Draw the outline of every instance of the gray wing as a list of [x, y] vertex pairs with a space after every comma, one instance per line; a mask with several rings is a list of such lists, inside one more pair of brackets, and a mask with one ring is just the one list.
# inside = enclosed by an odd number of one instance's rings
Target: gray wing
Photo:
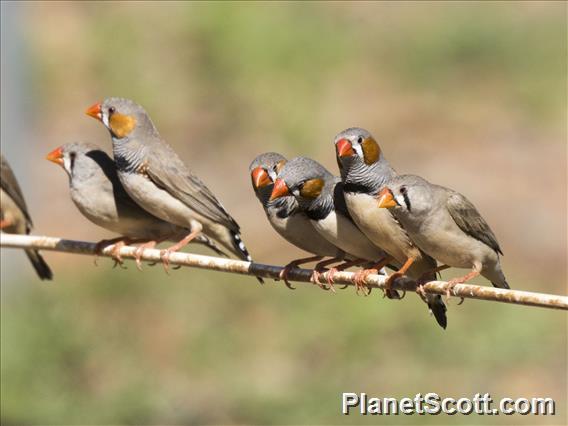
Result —
[[455, 223], [467, 234], [484, 243], [500, 254], [503, 254], [495, 236], [489, 226], [471, 202], [461, 194], [452, 191], [448, 194], [447, 203], [447, 208]]
[[235, 233], [239, 233], [239, 226], [224, 208], [218, 199], [214, 195], [197, 176], [193, 175], [169, 145], [164, 143], [159, 145], [159, 152], [152, 152], [147, 157], [147, 167], [145, 171], [151, 180], [157, 185], [171, 194], [199, 214], [215, 222], [223, 225]]
[[23, 213], [30, 227], [32, 225], [32, 221], [27, 209], [27, 208], [21, 189], [15, 176], [10, 166], [2, 154], [0, 156], [1, 160], [0, 175], [0, 184], [2, 189], [11, 197], [14, 202]]

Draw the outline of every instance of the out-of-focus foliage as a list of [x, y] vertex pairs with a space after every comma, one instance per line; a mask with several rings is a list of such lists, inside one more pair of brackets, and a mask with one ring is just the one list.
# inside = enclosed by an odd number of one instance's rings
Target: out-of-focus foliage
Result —
[[[23, 104], [21, 128], [12, 120], [3, 121], [3, 152], [9, 153], [33, 214], [37, 233], [94, 240], [110, 236], [81, 217], [69, 200], [66, 176], [42, 158], [57, 145], [74, 140], [94, 141], [109, 150], [111, 141], [101, 125], [83, 115], [84, 108], [109, 95], [131, 97], [145, 106], [163, 135], [220, 198], [242, 226], [245, 241], [257, 261], [282, 264], [301, 253], [283, 242], [270, 228], [249, 186], [248, 163], [261, 151], [276, 150], [288, 156], [311, 155], [336, 172], [332, 139], [342, 128], [359, 125], [374, 133], [392, 164], [401, 172], [414, 172], [464, 193], [475, 203], [494, 229], [504, 250], [503, 266], [513, 288], [554, 293], [566, 293], [566, 5], [562, 3], [155, 3], [2, 3], [3, 23], [10, 21], [11, 33], [3, 33], [3, 59], [26, 65], [16, 89], [7, 94], [3, 75], [2, 110]], [[261, 288], [254, 279], [185, 268], [166, 276], [160, 266], [139, 271], [112, 269], [109, 261], [59, 254], [46, 254], [57, 279], [51, 284], [39, 284], [20, 252], [2, 252], [1, 379], [2, 422], [7, 424], [232, 423], [267, 424], [413, 423], [508, 424], [566, 424], [566, 317], [564, 313], [482, 302], [450, 303], [448, 330], [440, 330], [417, 297], [409, 295], [401, 302], [384, 300], [377, 292], [364, 299], [346, 290], [334, 295], [300, 285], [294, 293], [270, 281]], [[413, 397], [417, 392], [459, 397], [488, 392], [495, 398], [549, 396], [557, 400], [557, 417], [484, 416], [372, 417], [340, 415], [340, 392], [366, 392], [372, 396]], [[15, 43], [22, 45], [8, 58], [8, 48]]]

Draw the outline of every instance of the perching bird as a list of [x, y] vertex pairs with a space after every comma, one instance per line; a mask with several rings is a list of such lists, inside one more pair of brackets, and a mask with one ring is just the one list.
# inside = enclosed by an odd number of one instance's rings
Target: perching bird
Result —
[[501, 268], [499, 257], [502, 251], [492, 230], [471, 202], [461, 194], [442, 186], [432, 184], [420, 177], [411, 175], [403, 175], [393, 180], [380, 192], [378, 206], [390, 209], [400, 221], [415, 243], [425, 252], [443, 264], [453, 267], [472, 269], [467, 275], [449, 281], [448, 295], [456, 284], [465, 282], [480, 274], [486, 278], [496, 287], [510, 289]]
[[[341, 179], [334, 176], [321, 165], [314, 160], [304, 157], [296, 157], [285, 164], [282, 168], [274, 185], [270, 200], [276, 200], [281, 197], [292, 194], [298, 202], [300, 207], [308, 217], [316, 230], [327, 240], [353, 258], [369, 261], [377, 261], [386, 257], [385, 252], [371, 242], [357, 227], [351, 218], [345, 204]], [[362, 283], [358, 282], [358, 289]]]
[[[125, 243], [136, 242], [144, 243], [137, 251], [136, 263], [140, 268], [140, 257], [144, 248], [154, 247], [158, 243], [164, 241], [177, 241], [188, 233], [187, 229], [166, 222], [152, 215], [137, 205], [127, 194], [118, 178], [114, 161], [101, 149], [95, 145], [87, 143], [76, 142], [66, 144], [50, 152], [46, 158], [50, 161], [61, 166], [69, 176], [69, 186], [71, 198], [78, 209], [85, 217], [95, 224], [123, 236], [112, 240], [102, 240], [103, 244], [115, 243], [114, 256], [117, 261], [121, 261], [118, 251]], [[206, 245], [219, 254], [223, 254], [212, 242], [203, 235], [198, 235], [194, 241]]]
[[[258, 155], [252, 162], [249, 167], [253, 189], [264, 209], [267, 219], [276, 232], [293, 245], [314, 255], [310, 257], [295, 260], [286, 265], [280, 277], [287, 283], [287, 272], [292, 268], [308, 262], [320, 260], [324, 257], [331, 257], [335, 260], [344, 258], [345, 253], [327, 240], [317, 232], [305, 213], [300, 208], [298, 202], [293, 195], [288, 195], [272, 200], [270, 198], [278, 174], [287, 161], [282, 155], [271, 152]], [[329, 261], [317, 264], [315, 270], [320, 272], [324, 264], [329, 264]], [[318, 275], [314, 274], [314, 282], [318, 280]]]
[[[356, 224], [369, 239], [402, 265], [401, 269], [390, 276], [386, 286], [391, 284], [394, 279], [406, 273], [413, 279], [422, 281], [435, 279], [436, 275], [434, 271], [437, 265], [435, 260], [420, 250], [413, 242], [405, 230], [388, 210], [378, 208], [376, 198], [379, 191], [383, 186], [397, 175], [384, 156], [380, 146], [369, 132], [360, 128], [349, 128], [338, 134], [335, 138], [336, 155], [343, 182], [343, 189], [347, 208]], [[426, 302], [441, 327], [447, 328], [446, 308], [440, 296], [427, 294]]]
[[[3, 155], [0, 155], [1, 161], [0, 173], [1, 177], [0, 182], [1, 189], [0, 206], [0, 211], [1, 217], [0, 228], [3, 232], [17, 234], [29, 234], [33, 226], [21, 189], [11, 168]], [[51, 280], [53, 276], [52, 272], [43, 258], [36, 249], [26, 249], [25, 252], [41, 280]]]
[[162, 138], [147, 113], [141, 106], [130, 100], [122, 98], [109, 98], [92, 106], [85, 112], [102, 122], [110, 132], [113, 144], [113, 152], [119, 178], [126, 191], [135, 202], [153, 215], [165, 221], [190, 230], [188, 234], [175, 245], [163, 251], [162, 259], [167, 266], [170, 253], [178, 250], [202, 233], [216, 242], [224, 249], [242, 259], [252, 261], [240, 235], [240, 227], [225, 209], [217, 198], [198, 177], [191, 172], [177, 154]]

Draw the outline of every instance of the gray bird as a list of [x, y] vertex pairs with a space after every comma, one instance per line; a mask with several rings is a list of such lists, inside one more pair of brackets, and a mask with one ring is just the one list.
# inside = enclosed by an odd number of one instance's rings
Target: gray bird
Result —
[[[315, 255], [310, 257], [295, 260], [286, 265], [280, 277], [287, 283], [287, 274], [290, 269], [309, 262], [320, 260], [325, 257], [332, 257], [332, 259], [318, 264], [315, 268], [316, 272], [321, 272], [324, 266], [345, 257], [345, 253], [327, 240], [317, 232], [309, 219], [299, 206], [298, 202], [293, 195], [285, 195], [273, 200], [270, 199], [274, 184], [280, 171], [287, 161], [282, 155], [271, 152], [258, 155], [249, 166], [253, 188], [257, 197], [262, 205], [269, 222], [276, 232], [292, 245]], [[318, 274], [314, 274], [314, 282], [318, 280]]]
[[122, 98], [108, 98], [102, 103], [98, 103], [90, 107], [86, 113], [102, 122], [110, 132], [113, 144], [113, 153], [119, 178], [126, 191], [135, 202], [151, 214], [165, 221], [190, 230], [188, 234], [175, 245], [163, 251], [162, 260], [167, 265], [170, 253], [178, 250], [202, 233], [216, 242], [225, 250], [244, 260], [252, 260], [241, 238], [239, 226], [216, 197], [197, 176], [192, 173], [176, 153], [162, 138], [147, 113], [141, 106], [130, 100]]
[[[126, 243], [141, 242], [145, 243], [137, 251], [136, 263], [140, 268], [140, 257], [144, 248], [154, 247], [158, 243], [166, 240], [171, 241], [177, 241], [189, 233], [187, 229], [166, 222], [152, 215], [137, 205], [127, 194], [118, 178], [114, 161], [104, 151], [94, 144], [76, 142], [66, 144], [50, 152], [46, 158], [50, 161], [61, 166], [68, 175], [71, 199], [81, 213], [94, 224], [123, 236], [112, 240], [103, 240], [100, 246], [115, 243], [114, 257], [117, 261], [121, 261], [117, 250]], [[224, 254], [210, 240], [203, 235], [198, 235], [194, 241], [206, 245], [219, 254]]]
[[[377, 261], [386, 257], [386, 253], [370, 241], [357, 227], [353, 221], [346, 207], [343, 192], [343, 185], [340, 178], [334, 176], [321, 165], [314, 160], [304, 157], [296, 157], [285, 164], [282, 168], [274, 185], [270, 200], [272, 201], [291, 194], [296, 198], [300, 207], [305, 213], [318, 233], [338, 248], [353, 258], [369, 261]], [[357, 281], [359, 289], [362, 282]]]
[[502, 251], [492, 230], [471, 202], [461, 194], [442, 186], [432, 184], [419, 176], [403, 175], [391, 181], [379, 194], [378, 206], [390, 209], [400, 221], [413, 240], [420, 248], [443, 264], [453, 267], [472, 269], [465, 276], [449, 280], [448, 296], [456, 284], [466, 282], [480, 274], [486, 278], [496, 287], [510, 289], [501, 268], [499, 257]]
[[[407, 273], [413, 279], [423, 281], [436, 279], [437, 262], [416, 246], [405, 230], [389, 210], [378, 208], [376, 198], [379, 191], [385, 184], [397, 176], [396, 172], [387, 161], [379, 145], [369, 132], [360, 128], [350, 128], [339, 133], [335, 138], [336, 155], [343, 182], [343, 189], [347, 208], [356, 224], [369, 239], [402, 265], [398, 272], [391, 274], [387, 283], [388, 288], [395, 278]], [[447, 328], [446, 308], [440, 295], [428, 295], [426, 296], [426, 302], [441, 327]]]
[[[32, 220], [28, 211], [22, 192], [15, 176], [11, 168], [3, 155], [0, 155], [1, 163], [0, 178], [1, 195], [0, 200], [0, 211], [1, 217], [0, 228], [3, 232], [15, 234], [29, 234], [33, 226]], [[43, 258], [36, 249], [26, 249], [25, 252], [40, 279], [45, 280], [51, 280], [53, 276], [52, 272]]]

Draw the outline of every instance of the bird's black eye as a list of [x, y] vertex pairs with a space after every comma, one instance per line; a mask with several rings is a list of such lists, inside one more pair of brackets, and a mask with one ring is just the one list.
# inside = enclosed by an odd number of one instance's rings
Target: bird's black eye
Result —
[[406, 194], [407, 192], [407, 188], [403, 186], [403, 187], [400, 188], [400, 193], [402, 194]]
[[363, 139], [360, 135], [357, 140], [357, 141], [360, 145], [363, 141]]
[[108, 111], [109, 115], [111, 115], [115, 113], [116, 111], [115, 107], [111, 106], [112, 107], [109, 107]]

